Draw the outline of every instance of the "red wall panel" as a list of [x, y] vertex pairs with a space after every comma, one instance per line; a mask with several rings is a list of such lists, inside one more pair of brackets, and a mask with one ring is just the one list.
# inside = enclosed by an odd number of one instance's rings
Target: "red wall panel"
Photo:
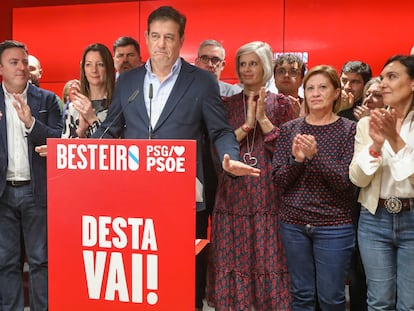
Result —
[[229, 0], [225, 1], [221, 0], [198, 1], [196, 6], [193, 1], [183, 0], [176, 0], [171, 4], [171, 1], [147, 1], [141, 3], [143, 20], [153, 10], [162, 5], [172, 5], [185, 14], [187, 18], [186, 37], [181, 55], [190, 62], [194, 62], [199, 44], [206, 39], [214, 39], [222, 43], [226, 50], [226, 55], [227, 65], [222, 74], [221, 78], [225, 80], [229, 79], [233, 80], [237, 79], [234, 64], [235, 53], [240, 46], [246, 43], [257, 40], [269, 42], [273, 49], [280, 49], [282, 45], [282, 31], [283, 23], [282, 19], [283, 7], [283, 0], [261, 0], [258, 4], [253, 6], [244, 2], [237, 0]]
[[84, 48], [91, 43], [98, 42], [105, 44], [112, 50], [112, 44], [120, 35], [129, 35], [137, 38], [139, 29], [138, 21], [139, 17], [139, 7], [137, 2], [125, 2], [127, 3], [95, 4], [19, 8], [13, 10], [13, 38], [23, 42], [28, 46], [29, 52], [40, 59], [44, 72], [41, 82], [42, 87], [53, 90], [60, 95], [62, 88], [66, 81], [79, 77], [79, 65]]
[[[177, 0], [172, 3], [168, 1], [142, 1], [118, 3], [74, 5], [16, 8], [13, 11], [13, 38], [25, 42], [29, 48], [29, 52], [38, 57], [43, 65], [44, 73], [41, 82], [42, 87], [52, 90], [60, 94], [65, 81], [79, 76], [79, 63], [83, 49], [92, 42], [101, 42], [112, 48], [113, 43], [119, 36], [127, 35], [137, 38], [141, 45], [141, 50], [144, 60], [148, 57], [144, 36], [144, 32], [147, 27], [147, 18], [150, 12], [162, 5], [172, 5], [187, 16], [187, 22], [184, 45], [181, 54], [188, 62], [194, 62], [196, 56], [199, 43], [206, 39], [215, 39], [221, 42], [226, 49], [227, 65], [222, 75], [222, 79], [233, 82], [237, 81], [234, 65], [234, 58], [236, 50], [243, 44], [255, 40], [267, 41], [275, 49], [281, 49], [282, 21], [282, 0], [261, 0], [260, 10], [253, 12], [251, 6], [242, 5], [240, 1], [232, 0], [227, 1], [213, 0], [206, 2], [198, 2], [196, 7], [192, 1]], [[268, 12], [272, 12], [272, 18], [266, 18]]]
[[391, 1], [385, 0], [353, 0], [341, 1], [319, 0], [285, 0], [285, 10], [286, 14], [285, 27], [285, 50], [304, 50], [309, 51], [309, 65], [326, 64], [333, 65], [338, 71], [347, 60], [361, 60], [371, 65], [374, 75], [379, 75], [386, 59], [395, 54], [408, 54], [412, 45], [414, 45], [414, 26], [412, 15], [414, 8], [414, 1], [398, 0]]
[[[43, 87], [51, 89], [60, 94], [62, 86], [66, 81], [79, 75], [79, 63], [82, 51], [91, 42], [101, 42], [111, 47], [116, 38], [123, 35], [129, 35], [139, 39], [144, 60], [148, 57], [144, 37], [148, 13], [162, 5], [172, 5], [187, 16], [186, 38], [181, 54], [188, 62], [194, 62], [199, 43], [205, 39], [215, 39], [223, 43], [226, 50], [227, 65], [222, 75], [223, 79], [232, 82], [237, 80], [234, 65], [234, 58], [236, 50], [245, 43], [256, 40], [266, 41], [271, 45], [275, 53], [294, 52], [303, 55], [309, 67], [322, 63], [332, 65], [339, 70], [345, 61], [355, 59], [363, 60], [371, 65], [375, 76], [379, 74], [383, 64], [388, 57], [398, 53], [407, 54], [414, 43], [414, 29], [411, 16], [414, 9], [414, 2], [399, 0], [391, 2], [384, 0], [351, 0], [340, 2], [325, 0], [264, 0], [254, 4], [245, 4], [237, 0], [221, 0], [199, 1], [178, 0], [170, 1], [156, 0], [67, 5], [56, 5], [70, 0], [37, 0], [36, 5], [56, 3], [55, 6], [13, 8], [13, 38], [24, 42], [28, 45], [29, 51], [40, 59], [44, 68], [44, 75], [41, 82]], [[28, 5], [30, 1], [16, 0], [20, 6]]]

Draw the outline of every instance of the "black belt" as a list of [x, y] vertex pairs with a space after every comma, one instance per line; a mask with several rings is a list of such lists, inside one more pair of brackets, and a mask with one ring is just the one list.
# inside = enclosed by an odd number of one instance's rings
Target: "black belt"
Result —
[[379, 207], [387, 209], [388, 212], [393, 213], [398, 213], [402, 211], [408, 211], [412, 209], [414, 210], [414, 198], [405, 198], [391, 197], [387, 199], [381, 199], [380, 197], [378, 205]]
[[30, 180], [20, 181], [8, 180], [7, 183], [8, 186], [14, 187], [18, 187], [22, 186], [29, 185], [31, 181]]

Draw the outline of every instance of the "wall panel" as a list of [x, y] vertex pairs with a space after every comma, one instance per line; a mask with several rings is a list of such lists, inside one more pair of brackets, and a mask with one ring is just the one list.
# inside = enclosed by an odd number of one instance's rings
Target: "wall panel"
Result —
[[53, 90], [60, 95], [63, 86], [66, 81], [79, 77], [79, 65], [84, 48], [91, 43], [98, 42], [105, 44], [112, 50], [112, 45], [116, 38], [122, 35], [129, 35], [138, 38], [139, 27], [138, 23], [139, 17], [139, 7], [138, 2], [126, 2], [124, 3], [75, 5], [19, 8], [13, 10], [13, 38], [27, 44], [30, 53], [38, 57], [42, 64], [44, 74], [41, 80], [42, 87]]
[[332, 65], [340, 71], [343, 64], [349, 60], [361, 60], [371, 65], [374, 76], [379, 74], [386, 59], [395, 54], [408, 54], [412, 45], [414, 45], [414, 25], [411, 14], [414, 10], [414, 2], [403, 0], [386, 1], [382, 0], [368, 0], [364, 1], [358, 0], [337, 1], [323, 0], [285, 0], [285, 10], [286, 14], [285, 27], [285, 50], [309, 50], [309, 65], [326, 64]]
[[[199, 43], [205, 39], [216, 39], [224, 44], [227, 54], [227, 65], [222, 75], [223, 79], [234, 83], [237, 79], [234, 66], [235, 51], [243, 44], [255, 40], [267, 41], [272, 47], [276, 55], [283, 52], [296, 52], [311, 66], [323, 63], [332, 65], [339, 70], [344, 62], [353, 59], [359, 59], [367, 62], [372, 66], [375, 75], [379, 74], [383, 63], [390, 56], [398, 53], [407, 54], [414, 43], [414, 28], [411, 16], [414, 9], [414, 1], [396, 0], [392, 2], [381, 0], [334, 2], [327, 0], [264, 0], [254, 4], [247, 4], [234, 0], [225, 1], [221, 0], [199, 1], [177, 0], [172, 1], [156, 0], [79, 4], [69, 5], [70, 0], [16, 0], [13, 12], [13, 38], [27, 43], [29, 51], [40, 58], [45, 71], [41, 86], [60, 92], [63, 85], [66, 81], [78, 76], [81, 53], [87, 44], [94, 42], [101, 42], [111, 47], [114, 40], [121, 35], [129, 35], [138, 39], [141, 44], [144, 60], [148, 57], [144, 39], [147, 17], [150, 12], [161, 5], [173, 5], [187, 16], [186, 38], [181, 54], [188, 62], [194, 62]], [[44, 6], [24, 7], [31, 4]], [[84, 0], [88, 2], [99, 2], [99, 0]], [[72, 0], [77, 4], [81, 0]], [[57, 5], [62, 2], [68, 5]]]

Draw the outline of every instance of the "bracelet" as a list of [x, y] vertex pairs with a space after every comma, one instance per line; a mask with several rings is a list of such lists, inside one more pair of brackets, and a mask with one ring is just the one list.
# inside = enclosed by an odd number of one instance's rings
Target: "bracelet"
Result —
[[369, 154], [373, 157], [378, 158], [381, 154], [381, 152], [377, 152], [375, 151], [370, 148], [369, 150]]
[[247, 133], [252, 129], [246, 124], [248, 123], [244, 123], [241, 127], [242, 130], [246, 133]]

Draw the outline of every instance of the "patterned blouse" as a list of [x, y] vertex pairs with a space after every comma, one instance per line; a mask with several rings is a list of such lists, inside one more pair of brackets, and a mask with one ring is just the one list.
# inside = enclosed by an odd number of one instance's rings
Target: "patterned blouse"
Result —
[[[333, 226], [352, 223], [352, 208], [356, 202], [355, 189], [349, 178], [349, 166], [353, 155], [354, 145], [354, 138], [356, 131], [356, 123], [341, 117], [336, 121], [330, 124], [317, 126], [307, 123], [305, 118], [299, 118], [286, 123], [282, 126], [273, 159], [273, 181], [282, 192], [282, 203], [280, 220], [286, 223], [303, 225], [310, 224], [314, 226]], [[308, 134], [314, 136], [318, 145], [318, 151], [312, 160], [305, 159], [303, 163], [295, 162], [292, 153], [292, 142], [296, 134]]]
[[[79, 112], [74, 108], [72, 103], [69, 103], [66, 111], [64, 117], [64, 128], [62, 134], [62, 138], [78, 138], [76, 131], [79, 126]], [[99, 119], [89, 126], [86, 132], [86, 137], [88, 137], [94, 133], [95, 133], [103, 121], [106, 117], [108, 109], [105, 104], [107, 99], [100, 100], [92, 100], [91, 102], [96, 114]]]
[[[288, 98], [283, 95], [267, 92], [265, 114], [275, 127], [268, 133], [264, 134], [258, 124], [249, 132], [247, 137], [240, 142], [240, 161], [245, 161], [249, 164], [247, 154], [249, 154], [257, 160], [256, 166], [262, 170], [259, 178], [250, 176], [246, 176], [234, 179], [225, 174], [219, 179], [219, 185], [217, 191], [215, 210], [246, 215], [252, 215], [256, 213], [270, 210], [276, 213], [275, 208], [278, 204], [275, 188], [271, 183], [272, 159], [275, 146], [275, 142], [279, 134], [279, 127], [285, 122], [294, 118], [294, 114], [291, 103]], [[230, 125], [235, 129], [239, 128], [245, 121], [245, 111], [247, 108], [247, 97], [241, 93], [223, 99], [223, 103], [226, 109]], [[256, 204], [249, 204], [254, 201]]]

